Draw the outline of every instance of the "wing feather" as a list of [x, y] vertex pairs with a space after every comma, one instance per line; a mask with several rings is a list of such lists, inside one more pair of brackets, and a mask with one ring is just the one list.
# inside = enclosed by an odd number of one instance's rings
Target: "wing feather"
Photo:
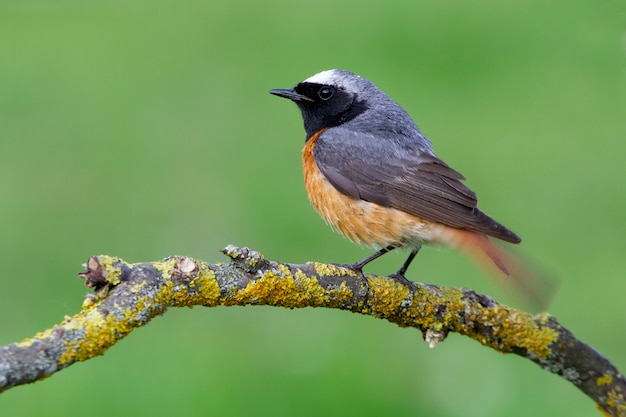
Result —
[[413, 139], [399, 134], [383, 139], [371, 134], [356, 132], [340, 127], [325, 130], [318, 138], [314, 150], [314, 157], [322, 173], [339, 191], [346, 195], [385, 206], [396, 208], [422, 218], [459, 228], [472, 230], [513, 243], [518, 243], [522, 240], [514, 233], [478, 209], [476, 194], [461, 182], [465, 178], [432, 153], [427, 152]]

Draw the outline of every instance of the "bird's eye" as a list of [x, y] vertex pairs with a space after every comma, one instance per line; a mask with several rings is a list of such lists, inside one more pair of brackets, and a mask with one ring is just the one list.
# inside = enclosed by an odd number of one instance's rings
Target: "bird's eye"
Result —
[[325, 86], [320, 88], [318, 92], [318, 96], [323, 100], [325, 101], [331, 99], [335, 92], [335, 90], [333, 87], [327, 86]]

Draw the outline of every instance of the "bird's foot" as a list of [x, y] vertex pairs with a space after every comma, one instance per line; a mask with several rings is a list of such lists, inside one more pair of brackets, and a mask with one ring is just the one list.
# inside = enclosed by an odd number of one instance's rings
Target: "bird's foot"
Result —
[[356, 262], [358, 263], [350, 264], [335, 264], [336, 266], [349, 269], [355, 272], [361, 281], [365, 289], [366, 294], [369, 293], [369, 283], [363, 272], [361, 262]]
[[412, 292], [416, 289], [415, 283], [412, 281], [407, 279], [402, 273], [398, 272], [391, 274], [388, 277], [400, 284], [409, 287]]

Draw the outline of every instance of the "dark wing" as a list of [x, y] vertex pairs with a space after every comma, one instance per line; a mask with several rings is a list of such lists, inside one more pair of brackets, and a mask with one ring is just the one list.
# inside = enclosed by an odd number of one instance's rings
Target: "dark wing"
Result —
[[322, 173], [340, 192], [349, 196], [389, 207], [393, 207], [425, 219], [464, 229], [472, 230], [513, 243], [518, 243], [522, 240], [514, 233], [488, 216], [477, 208], [476, 194], [461, 182], [465, 178], [434, 155], [425, 151], [425, 145], [418, 140], [399, 135], [382, 139], [371, 134], [355, 132], [337, 126], [325, 131], [318, 137], [314, 150], [314, 157]]

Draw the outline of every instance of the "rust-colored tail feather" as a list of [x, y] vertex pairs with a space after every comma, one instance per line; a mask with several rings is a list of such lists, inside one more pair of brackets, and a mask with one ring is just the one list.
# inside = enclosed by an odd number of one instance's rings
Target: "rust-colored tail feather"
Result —
[[482, 234], [471, 231], [451, 228], [445, 236], [449, 243], [464, 253], [482, 269], [486, 271], [500, 283], [509, 288], [531, 308], [545, 311], [549, 305], [558, 287], [558, 282], [544, 274], [539, 273], [536, 269], [531, 267], [510, 251], [500, 246]]

